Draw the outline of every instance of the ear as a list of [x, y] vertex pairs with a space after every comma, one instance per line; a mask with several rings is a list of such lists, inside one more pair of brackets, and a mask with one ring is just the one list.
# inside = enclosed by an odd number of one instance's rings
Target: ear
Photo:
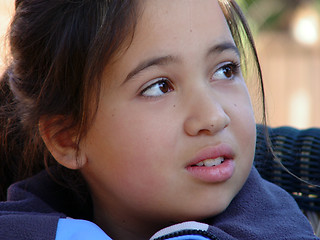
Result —
[[78, 145], [77, 140], [76, 133], [74, 129], [68, 128], [68, 123], [71, 122], [67, 120], [62, 116], [57, 117], [49, 119], [44, 117], [40, 119], [39, 124], [39, 131], [42, 138], [45, 144], [50, 152], [57, 162], [66, 167], [70, 169], [80, 169], [87, 161], [86, 155], [83, 153]]

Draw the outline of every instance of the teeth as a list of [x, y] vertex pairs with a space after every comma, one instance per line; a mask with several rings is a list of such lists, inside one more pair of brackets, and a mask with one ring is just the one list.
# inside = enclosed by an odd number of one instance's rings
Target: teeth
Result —
[[199, 167], [203, 166], [210, 167], [219, 165], [224, 162], [224, 158], [223, 157], [219, 157], [215, 159], [207, 159], [198, 163], [198, 164], [195, 165], [197, 166], [201, 166]]

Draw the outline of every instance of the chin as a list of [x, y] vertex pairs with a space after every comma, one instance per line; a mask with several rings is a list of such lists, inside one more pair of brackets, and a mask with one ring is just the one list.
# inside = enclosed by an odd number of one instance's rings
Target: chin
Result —
[[226, 210], [229, 206], [232, 201], [238, 192], [238, 191], [233, 192], [235, 193], [230, 193], [229, 195], [225, 194], [224, 196], [226, 197], [213, 198], [215, 199], [208, 202], [208, 203], [200, 207], [196, 213], [195, 211], [195, 220], [203, 220], [208, 218], [213, 217], [220, 214]]
[[227, 201], [229, 202], [218, 203], [218, 204], [214, 202], [210, 205], [206, 204], [206, 206], [202, 206], [201, 208], [195, 208], [191, 209], [194, 211], [186, 213], [185, 214], [187, 215], [182, 216], [175, 221], [175, 222], [194, 221], [202, 221], [215, 216], [225, 211], [231, 202], [232, 201]]

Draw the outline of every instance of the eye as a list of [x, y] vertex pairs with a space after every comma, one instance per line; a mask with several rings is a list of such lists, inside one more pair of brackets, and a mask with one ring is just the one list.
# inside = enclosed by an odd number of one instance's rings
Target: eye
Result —
[[212, 77], [212, 80], [231, 80], [239, 73], [240, 69], [240, 64], [236, 63], [226, 63], [215, 72], [214, 73]]
[[162, 95], [170, 92], [174, 90], [172, 83], [167, 79], [165, 78], [158, 78], [160, 79], [155, 79], [151, 84], [147, 86], [141, 91], [140, 95], [146, 97], [158, 97]]

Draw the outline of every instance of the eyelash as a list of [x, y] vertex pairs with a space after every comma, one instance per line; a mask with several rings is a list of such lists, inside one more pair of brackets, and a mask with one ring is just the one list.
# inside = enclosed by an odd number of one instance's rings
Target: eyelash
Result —
[[[233, 80], [235, 76], [237, 76], [240, 72], [240, 67], [241, 69], [240, 63], [236, 62], [230, 62], [226, 63], [222, 63], [224, 64], [216, 70], [212, 75], [211, 80], [215, 81], [220, 79], [214, 79], [214, 75], [220, 70], [222, 70], [226, 78], [230, 80]], [[227, 74], [226, 71], [231, 71], [232, 76], [229, 77], [225, 75]]]
[[[158, 97], [161, 95], [155, 96], [151, 96], [151, 94], [147, 95], [144, 94], [149, 90], [150, 90], [158, 85], [158, 89], [162, 88], [166, 88], [159, 91], [164, 91], [161, 93], [166, 94], [174, 90], [173, 85], [171, 82], [171, 81], [164, 77], [160, 77], [162, 78], [158, 78], [154, 79], [153, 83], [148, 86], [141, 91], [140, 94], [141, 96], [146, 97], [155, 98], [153, 97]], [[157, 89], [153, 90], [156, 91], [157, 91]], [[159, 85], [162, 84], [161, 86]], [[165, 83], [165, 87], [164, 85]]]
[[[148, 98], [152, 98], [159, 97], [170, 92], [174, 90], [174, 88], [172, 82], [168, 79], [164, 77], [160, 77], [162, 78], [157, 78], [153, 80], [151, 84], [150, 84], [141, 91], [139, 95]], [[228, 73], [225, 71], [231, 71], [232, 76], [228, 77], [229, 76], [225, 76], [228, 80], [232, 80], [239, 74], [240, 70], [240, 63], [234, 62], [229, 62], [227, 63], [223, 63], [222, 66], [217, 69], [212, 75], [211, 80], [214, 81], [218, 81], [221, 79], [214, 79], [214, 75], [218, 73], [222, 70], [223, 72], [222, 74], [226, 75]], [[159, 89], [154, 89], [154, 94], [152, 97], [152, 93], [147, 95], [145, 95], [147, 91], [151, 90], [156, 87], [157, 85]], [[164, 88], [165, 89], [160, 89], [160, 88]]]

